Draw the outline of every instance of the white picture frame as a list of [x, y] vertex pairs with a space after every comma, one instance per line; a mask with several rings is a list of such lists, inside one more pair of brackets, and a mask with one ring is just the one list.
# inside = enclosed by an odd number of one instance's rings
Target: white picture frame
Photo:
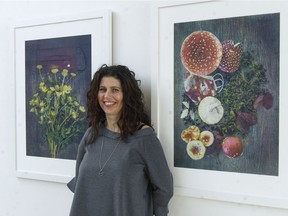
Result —
[[52, 39], [82, 35], [91, 35], [91, 76], [103, 63], [108, 65], [112, 63], [112, 11], [104, 10], [106, 11], [96, 11], [83, 14], [79, 14], [48, 18], [41, 18], [37, 20], [29, 20], [16, 22], [12, 29], [14, 38], [14, 59], [16, 95], [15, 97], [16, 105], [16, 177], [40, 180], [66, 183], [74, 176], [75, 170], [75, 160], [44, 157], [27, 156], [26, 151], [26, 109], [28, 109], [25, 104], [25, 41], [32, 40]]
[[[288, 35], [286, 26], [288, 16], [287, 3], [283, 2], [245, 2], [199, 1], [193, 2], [159, 4], [155, 6], [154, 16], [157, 21], [154, 27], [156, 33], [154, 43], [155, 62], [153, 62], [156, 73], [152, 77], [151, 82], [152, 114], [152, 120], [164, 149], [170, 167], [173, 174], [174, 180], [175, 194], [177, 195], [216, 200], [281, 208], [287, 208], [288, 195], [287, 180], [288, 182], [287, 159], [285, 154], [288, 150], [286, 143], [284, 126], [288, 119], [288, 115], [284, 112], [288, 107], [287, 97], [283, 97], [283, 92], [287, 92], [287, 86], [284, 82], [287, 78], [287, 67], [285, 57], [288, 53], [286, 39]], [[176, 23], [232, 17], [261, 14], [266, 14], [269, 13], [280, 13], [280, 45], [280, 85], [279, 134], [279, 176], [269, 176], [207, 170], [174, 167], [174, 117], [173, 96], [174, 84], [173, 80], [174, 60], [174, 24]]]

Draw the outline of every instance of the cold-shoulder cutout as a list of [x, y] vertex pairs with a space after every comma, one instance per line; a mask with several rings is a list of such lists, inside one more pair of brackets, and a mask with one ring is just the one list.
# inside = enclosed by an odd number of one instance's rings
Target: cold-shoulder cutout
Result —
[[150, 126], [143, 123], [140, 123], [138, 127], [138, 131], [139, 130], [147, 128], [150, 128]]

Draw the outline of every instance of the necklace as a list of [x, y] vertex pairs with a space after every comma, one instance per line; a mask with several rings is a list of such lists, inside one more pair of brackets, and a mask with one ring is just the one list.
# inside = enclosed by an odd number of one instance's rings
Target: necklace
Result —
[[110, 154], [109, 156], [103, 165], [103, 166], [101, 165], [102, 155], [104, 144], [104, 135], [102, 138], [101, 150], [100, 151], [99, 166], [99, 170], [98, 174], [99, 176], [103, 176], [104, 174], [103, 170], [106, 165], [112, 156], [118, 146], [120, 142], [120, 138], [118, 141], [113, 150]]

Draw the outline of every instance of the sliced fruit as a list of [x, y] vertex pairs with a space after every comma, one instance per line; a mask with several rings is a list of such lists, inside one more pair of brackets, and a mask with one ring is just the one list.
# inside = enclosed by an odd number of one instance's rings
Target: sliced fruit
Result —
[[207, 131], [203, 131], [200, 133], [199, 140], [207, 147], [213, 144], [214, 140], [214, 136], [212, 132], [205, 130]]
[[224, 109], [220, 101], [215, 97], [211, 96], [208, 96], [201, 100], [201, 101], [198, 108], [199, 115], [203, 122], [210, 125], [215, 124], [217, 124], [222, 118], [224, 114]]
[[198, 140], [194, 140], [192, 141], [187, 144], [187, 148], [186, 149], [189, 156], [194, 160], [199, 160], [203, 158], [205, 156], [206, 148], [202, 142]]
[[187, 143], [193, 140], [197, 140], [198, 139], [200, 134], [200, 130], [197, 126], [193, 125], [191, 126], [186, 129], [182, 131], [181, 136], [182, 140], [183, 140]]

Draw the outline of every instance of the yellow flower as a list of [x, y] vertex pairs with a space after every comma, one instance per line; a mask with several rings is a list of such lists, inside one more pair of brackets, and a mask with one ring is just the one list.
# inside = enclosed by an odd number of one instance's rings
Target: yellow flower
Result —
[[58, 68], [55, 68], [51, 69], [51, 72], [54, 74], [58, 73], [59, 69], [58, 71]]
[[[80, 126], [73, 124], [82, 120], [83, 113], [86, 112], [85, 107], [78, 102], [76, 96], [71, 94], [73, 90], [74, 86], [69, 83], [76, 74], [76, 72], [71, 73], [72, 71], [69, 66], [63, 70], [56, 64], [51, 65], [46, 73], [46, 66], [39, 64], [34, 68], [39, 74], [39, 81], [35, 86], [36, 88], [28, 102], [30, 105], [28, 112], [30, 108], [31, 115], [35, 115], [38, 119], [38, 123], [43, 129], [46, 135], [45, 139], [54, 141], [54, 142], [66, 144], [69, 137], [76, 131], [80, 131]], [[55, 152], [53, 147], [50, 151], [52, 157], [56, 157], [57, 152]]]
[[75, 112], [72, 112], [72, 118], [75, 119], [78, 117], [79, 113], [77, 111], [73, 111]]
[[41, 107], [45, 106], [45, 102], [43, 101], [41, 101], [39, 105]]
[[62, 92], [56, 92], [57, 97], [60, 97], [62, 94]]
[[86, 111], [84, 106], [80, 106], [79, 109], [81, 112], [85, 112]]
[[40, 113], [43, 113], [45, 111], [45, 107], [42, 107], [40, 111]]
[[51, 96], [52, 92], [53, 91], [49, 90], [47, 92], [47, 97], [49, 98]]
[[50, 114], [52, 117], [56, 116], [56, 112], [55, 111], [51, 111]]
[[34, 105], [38, 106], [39, 104], [39, 99], [37, 98], [33, 101], [34, 103]]
[[37, 65], [36, 68], [40, 70], [41, 69], [44, 67], [41, 65]]
[[68, 102], [72, 102], [73, 100], [74, 99], [70, 96], [67, 97]]
[[44, 82], [40, 82], [39, 87], [39, 89], [43, 92], [47, 92], [48, 88], [47, 90], [47, 87], [46, 87]]
[[45, 86], [41, 87], [40, 86], [40, 90], [45, 93], [46, 92], [48, 91], [47, 87]]
[[62, 90], [63, 92], [64, 93], [69, 94], [71, 92], [72, 88], [70, 85], [64, 85]]
[[68, 74], [68, 70], [67, 69], [63, 69], [62, 74], [63, 77], [66, 77]]
[[79, 103], [76, 101], [74, 101], [74, 106], [79, 106]]
[[34, 105], [34, 100], [32, 98], [29, 102], [29, 105]]

